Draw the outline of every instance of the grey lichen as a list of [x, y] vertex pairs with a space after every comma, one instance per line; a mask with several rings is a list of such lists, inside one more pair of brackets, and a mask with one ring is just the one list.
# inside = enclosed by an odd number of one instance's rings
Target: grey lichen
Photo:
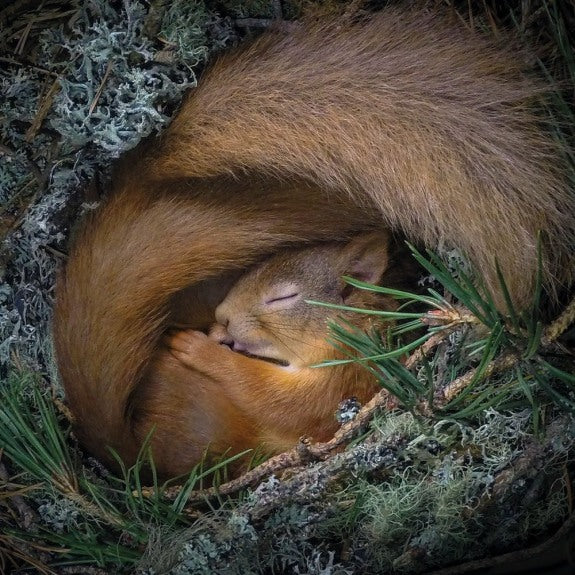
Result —
[[[495, 554], [568, 515], [567, 487], [559, 470], [552, 471], [548, 464], [574, 447], [573, 418], [560, 416], [540, 441], [533, 435], [532, 418], [528, 412], [506, 413], [491, 410], [484, 416], [484, 423], [474, 427], [447, 420], [430, 425], [408, 413], [391, 413], [378, 421], [374, 434], [368, 440], [322, 462], [312, 463], [280, 479], [272, 475], [234, 505], [233, 513], [221, 509], [215, 516], [199, 518], [191, 535], [184, 543], [172, 572], [180, 575], [190, 573], [262, 573], [274, 569], [278, 572], [312, 573], [415, 572], [422, 566], [442, 565], [483, 556], [488, 549]], [[511, 446], [522, 446], [521, 450], [503, 448], [497, 438], [500, 433]], [[526, 451], [537, 454], [527, 467], [524, 463]]]
[[[90, 0], [82, 6], [70, 30], [63, 27], [49, 28], [40, 35], [39, 41], [43, 57], [41, 63], [50, 70], [58, 59], [55, 50], [64, 50], [67, 63], [58, 70], [59, 91], [54, 101], [53, 113], [48, 120], [48, 125], [61, 135], [64, 149], [78, 149], [88, 144], [94, 145], [114, 158], [134, 146], [140, 139], [166, 123], [169, 119], [163, 112], [167, 104], [177, 102], [183, 90], [195, 84], [195, 75], [190, 67], [177, 66], [165, 67], [154, 60], [158, 51], [157, 42], [144, 34], [147, 11], [142, 2], [125, 2], [121, 12], [104, 2]], [[181, 39], [195, 42], [195, 46], [177, 46], [185, 53], [194, 55], [193, 65], [197, 65], [207, 54], [205, 34]]]
[[[106, 181], [111, 160], [166, 124], [173, 109], [185, 90], [196, 83], [195, 69], [204, 62], [211, 48], [221, 48], [230, 36], [224, 23], [219, 22], [213, 40], [207, 37], [208, 24], [217, 20], [201, 2], [176, 1], [161, 12], [160, 30], [156, 36], [147, 35], [148, 5], [141, 0], [127, 0], [119, 5], [99, 0], [87, 0], [29, 35], [26, 43], [18, 47], [18, 54], [24, 52], [31, 64], [19, 64], [10, 51], [14, 31], [24, 34], [26, 18], [0, 31], [0, 42], [11, 65], [0, 68], [0, 84], [3, 96], [0, 102], [0, 133], [3, 145], [0, 149], [0, 203], [8, 216], [7, 233], [2, 248], [8, 262], [3, 274], [6, 280], [0, 295], [0, 364], [9, 365], [13, 352], [34, 369], [39, 369], [49, 358], [47, 339], [55, 272], [62, 262], [58, 252], [64, 248], [68, 222], [78, 194], [97, 173]], [[176, 56], [165, 63], [166, 41]]]

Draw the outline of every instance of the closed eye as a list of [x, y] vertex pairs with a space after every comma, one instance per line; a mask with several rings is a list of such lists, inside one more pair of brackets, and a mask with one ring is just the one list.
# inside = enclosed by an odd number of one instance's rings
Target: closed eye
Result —
[[289, 294], [275, 297], [269, 299], [264, 302], [267, 305], [278, 302], [284, 301], [288, 301], [296, 298], [300, 295], [299, 292], [294, 292]]

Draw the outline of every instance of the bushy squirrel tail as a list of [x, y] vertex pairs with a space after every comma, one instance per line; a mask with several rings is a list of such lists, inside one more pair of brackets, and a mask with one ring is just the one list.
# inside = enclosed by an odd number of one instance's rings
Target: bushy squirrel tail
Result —
[[542, 126], [535, 109], [545, 90], [526, 73], [523, 54], [481, 34], [472, 33], [445, 18], [389, 8], [365, 21], [327, 20], [290, 27], [289, 33], [271, 30], [253, 44], [220, 58], [204, 77], [165, 134], [154, 162], [158, 178], [235, 174], [239, 177], [246, 171], [283, 177], [303, 177], [326, 189], [347, 192], [350, 203], [379, 211], [382, 223], [431, 248], [456, 247], [465, 252], [501, 306], [503, 302], [495, 263], [499, 263], [515, 304], [526, 305], [532, 293], [538, 266], [537, 244], [539, 231], [543, 239], [543, 273], [548, 290], [572, 280], [574, 266], [575, 198], [569, 191], [562, 152]]

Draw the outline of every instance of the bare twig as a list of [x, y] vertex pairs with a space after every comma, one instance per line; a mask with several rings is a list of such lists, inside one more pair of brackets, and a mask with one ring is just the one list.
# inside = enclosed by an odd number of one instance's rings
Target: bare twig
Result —
[[405, 363], [405, 366], [408, 370], [413, 368], [426, 357], [436, 348], [454, 331], [455, 327], [450, 327], [438, 332], [432, 336], [412, 353], [407, 359]]
[[[40, 545], [25, 543], [9, 535], [4, 535], [0, 533], [0, 568], [9, 565], [22, 567], [26, 565], [34, 569], [36, 573], [44, 575], [57, 575], [57, 572], [53, 570], [44, 563], [51, 559], [46, 553], [49, 552], [61, 553], [67, 551], [64, 549], [48, 549], [44, 548]], [[35, 555], [43, 555], [39, 558]]]
[[557, 319], [554, 321], [545, 329], [542, 341], [543, 345], [549, 345], [556, 341], [575, 321], [575, 297], [573, 299]]
[[36, 114], [31, 125], [26, 131], [25, 138], [27, 142], [31, 142], [37, 134], [52, 105], [55, 96], [60, 88], [59, 78], [57, 77], [53, 82], [42, 100], [37, 113]]
[[42, 74], [51, 76], [57, 79], [58, 74], [45, 68], [36, 65], [30, 62], [23, 58], [14, 57], [4, 57], [0, 57], [0, 62], [29, 69]]
[[[324, 460], [341, 447], [347, 444], [365, 430], [373, 418], [375, 414], [382, 410], [388, 411], [397, 407], [397, 400], [391, 396], [386, 390], [380, 390], [359, 412], [353, 420], [341, 427], [329, 442], [312, 444], [304, 437], [293, 450], [274, 457], [239, 477], [219, 486], [193, 492], [190, 497], [190, 504], [223, 495], [231, 495], [249, 487], [275, 473], [304, 465], [312, 461]], [[442, 396], [438, 398], [442, 405], [462, 391], [475, 378], [476, 370], [472, 371], [455, 380], [446, 388], [442, 390]], [[515, 356], [508, 354], [491, 362], [484, 370], [483, 376], [487, 377], [514, 366], [518, 360]], [[181, 486], [175, 486], [165, 491], [164, 495], [169, 499], [174, 499], [181, 491]], [[442, 338], [438, 337], [432, 342], [428, 341], [428, 351], [441, 342]], [[152, 494], [154, 490], [147, 490], [142, 493], [147, 496]], [[428, 409], [422, 409], [422, 413], [427, 414]], [[415, 365], [416, 361], [410, 363], [410, 368]]]
[[[434, 405], [439, 407], [444, 405], [450, 401], [473, 382], [477, 376], [479, 368], [475, 368], [470, 370], [462, 376], [455, 379], [441, 389], [436, 392], [434, 400]], [[510, 352], [505, 352], [499, 357], [491, 361], [483, 370], [481, 374], [482, 379], [484, 379], [512, 368], [516, 366], [520, 361], [520, 357], [514, 353]]]
[[[329, 442], [312, 444], [306, 437], [292, 450], [274, 457], [239, 477], [219, 486], [196, 491], [191, 494], [190, 504], [223, 495], [230, 495], [254, 485], [273, 474], [303, 466], [310, 462], [324, 460], [343, 446], [347, 444], [365, 430], [377, 412], [397, 408], [397, 401], [385, 390], [381, 390], [359, 412], [353, 420], [341, 427]], [[521, 362], [521, 356], [514, 352], [507, 351], [492, 361], [479, 372], [479, 368], [472, 369], [449, 383], [435, 394], [433, 408], [443, 407], [470, 385], [478, 376], [484, 379], [513, 368]], [[405, 368], [412, 369], [435, 348], [443, 342], [456, 327], [462, 323], [476, 323], [472, 315], [465, 310], [457, 309], [456, 317], [431, 316], [430, 321], [439, 322], [449, 321], [445, 329], [434, 335], [418, 348], [405, 362]], [[570, 320], [571, 314], [575, 314], [575, 299], [563, 314], [563, 324]], [[181, 487], [175, 486], [165, 491], [166, 498], [173, 499], [181, 492]], [[417, 409], [423, 416], [430, 416], [432, 411], [427, 404], [421, 404]], [[553, 328], [552, 333], [557, 333], [560, 328]], [[143, 494], [150, 495], [153, 491], [147, 490]]]
[[107, 62], [107, 66], [99, 86], [91, 104], [88, 112], [87, 116], [90, 117], [95, 109], [103, 91], [108, 78], [112, 69], [113, 65], [113, 60], [111, 59]]
[[[268, 460], [237, 478], [218, 486], [197, 491], [192, 493], [189, 501], [201, 501], [222, 495], [229, 495], [238, 492], [259, 482], [265, 478], [280, 471], [291, 469], [305, 465], [313, 461], [325, 460], [332, 453], [359, 435], [365, 429], [375, 414], [382, 409], [390, 410], [396, 407], [396, 402], [384, 389], [377, 394], [360, 410], [354, 419], [341, 427], [329, 442], [311, 444], [308, 438], [302, 438], [297, 446], [290, 451], [278, 455]], [[182, 488], [178, 485], [164, 491], [165, 498], [172, 499], [178, 496]], [[146, 496], [150, 496], [154, 491], [150, 489], [142, 492]]]
[[[197, 491], [192, 494], [189, 501], [201, 501], [223, 495], [231, 495], [256, 484], [266, 477], [283, 470], [295, 468], [313, 460], [322, 460], [361, 434], [367, 427], [376, 413], [381, 410], [390, 410], [397, 407], [397, 401], [385, 390], [380, 390], [359, 412], [353, 420], [342, 426], [328, 442], [312, 444], [304, 437], [293, 450], [278, 455], [268, 460], [237, 478], [218, 486]], [[405, 365], [408, 369], [412, 368], [427, 355], [448, 336], [451, 330], [446, 330], [436, 334], [429, 339], [408, 358]], [[164, 496], [169, 499], [175, 499], [181, 491], [181, 486], [174, 486], [164, 491]], [[153, 489], [148, 489], [141, 492], [146, 496], [152, 496]]]

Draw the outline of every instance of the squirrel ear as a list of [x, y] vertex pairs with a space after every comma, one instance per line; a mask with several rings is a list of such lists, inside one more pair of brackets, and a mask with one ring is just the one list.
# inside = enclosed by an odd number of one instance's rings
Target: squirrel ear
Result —
[[[380, 283], [389, 265], [390, 245], [391, 237], [389, 233], [385, 232], [376, 232], [368, 234], [364, 234], [355, 238], [345, 247], [343, 255], [345, 259], [344, 275], [348, 276], [366, 283], [376, 284]], [[345, 303], [356, 289], [345, 283], [341, 296]]]
[[347, 259], [345, 275], [349, 276], [364, 282], [376, 284], [381, 280], [389, 265], [390, 245], [390, 234], [381, 232], [375, 233], [361, 235], [354, 239], [347, 245], [345, 250]]

